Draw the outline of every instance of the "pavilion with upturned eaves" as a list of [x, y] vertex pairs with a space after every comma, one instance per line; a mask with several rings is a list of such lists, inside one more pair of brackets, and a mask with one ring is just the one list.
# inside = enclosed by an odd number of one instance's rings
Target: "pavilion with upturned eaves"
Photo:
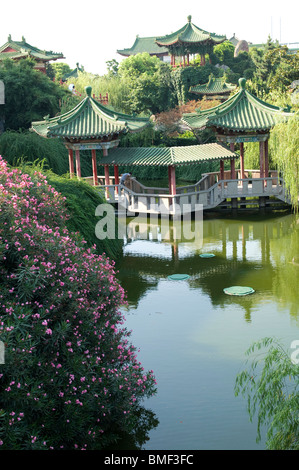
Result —
[[[93, 180], [93, 185], [98, 185], [98, 180], [96, 154], [96, 150], [102, 150], [104, 156], [108, 154], [108, 150], [118, 146], [120, 136], [127, 132], [135, 132], [144, 129], [149, 123], [149, 119], [125, 115], [111, 110], [98, 102], [91, 96], [92, 89], [89, 85], [86, 89], [87, 96], [72, 110], [64, 114], [52, 118], [46, 117], [44, 121], [32, 122], [31, 130], [43, 137], [58, 137], [62, 139], [68, 151], [70, 176], [74, 177], [74, 160], [73, 155], [75, 151], [77, 177], [81, 178], [80, 150], [91, 150], [92, 158]], [[118, 167], [115, 167], [115, 184], [119, 183]], [[109, 172], [107, 167], [105, 175], [105, 180], [109, 182]]]
[[9, 34], [7, 42], [0, 47], [0, 61], [9, 58], [13, 60], [18, 60], [27, 58], [31, 57], [35, 60], [36, 64], [34, 68], [43, 72], [46, 73], [46, 65], [51, 61], [59, 59], [64, 59], [63, 53], [57, 53], [50, 51], [42, 50], [29, 44], [23, 36], [21, 41], [13, 41]]
[[[288, 204], [283, 179], [278, 175], [269, 177], [268, 148], [269, 131], [277, 123], [285, 121], [294, 114], [259, 100], [245, 89], [246, 79], [239, 79], [240, 90], [230, 98], [216, 107], [194, 113], [184, 114], [182, 120], [195, 132], [206, 127], [214, 129], [218, 143], [181, 147], [159, 148], [117, 148], [122, 134], [142, 130], [150, 123], [149, 118], [139, 118], [117, 113], [102, 105], [91, 97], [91, 87], [86, 87], [87, 96], [72, 110], [62, 115], [32, 123], [31, 130], [44, 137], [60, 137], [68, 150], [69, 158], [70, 176], [74, 176], [74, 162], [73, 153], [75, 152], [77, 177], [81, 179], [80, 150], [90, 149], [92, 154], [93, 185], [97, 186], [100, 182], [107, 200], [112, 203], [125, 201], [127, 213], [157, 214], [175, 216], [182, 214], [185, 206], [192, 212], [201, 207], [205, 210], [212, 209], [224, 203], [235, 207], [244, 198], [258, 198], [263, 201], [271, 196]], [[119, 184], [119, 167], [140, 166], [161, 166], [168, 167], [169, 188], [147, 188], [133, 178], [134, 187], [125, 187]], [[219, 172], [207, 173], [197, 183], [183, 187], [176, 187], [175, 167], [186, 165], [196, 165], [213, 160], [219, 162]], [[260, 142], [260, 170], [257, 176], [246, 178], [244, 170], [244, 142]], [[96, 149], [103, 150], [103, 155], [98, 163], [104, 166], [105, 180], [104, 185], [98, 177], [96, 155]], [[236, 143], [240, 144], [240, 177], [235, 171], [235, 159], [239, 157], [234, 148]], [[230, 160], [230, 172], [224, 172], [224, 160]], [[114, 166], [114, 181], [112, 184], [109, 172], [110, 166]]]
[[[183, 115], [182, 120], [186, 125], [196, 133], [201, 130], [207, 128], [213, 129], [216, 135], [218, 142], [229, 144], [233, 151], [236, 143], [240, 144], [240, 171], [242, 180], [245, 176], [244, 171], [244, 142], [259, 142], [260, 154], [260, 178], [267, 178], [269, 173], [268, 146], [269, 132], [276, 124], [287, 121], [287, 119], [295, 114], [267, 103], [259, 99], [246, 90], [246, 78], [239, 78], [239, 91], [224, 102], [217, 106], [206, 110], [198, 110], [193, 113], [188, 113]], [[235, 170], [232, 166], [231, 173], [231, 178], [235, 178]]]
[[205, 96], [209, 100], [213, 99], [214, 100], [224, 101], [229, 97], [230, 93], [236, 89], [236, 85], [226, 83], [224, 77], [216, 78], [211, 74], [208, 82], [204, 84], [200, 84], [190, 87], [189, 92], [197, 95], [201, 98]]
[[151, 56], [155, 56], [163, 60], [166, 57], [168, 57], [168, 49], [165, 47], [159, 47], [155, 41], [156, 37], [140, 37], [137, 35], [134, 43], [131, 48], [121, 49], [123, 50], [117, 50], [117, 53], [125, 57], [133, 56], [140, 53], [147, 53]]
[[226, 36], [217, 35], [201, 29], [191, 22], [191, 16], [188, 16], [188, 22], [180, 29], [168, 35], [156, 38], [156, 42], [160, 47], [167, 48], [171, 57], [171, 64], [175, 66], [175, 56], [183, 57], [183, 65], [189, 65], [189, 58], [190, 54], [199, 54], [201, 58], [201, 65], [205, 65], [205, 55], [213, 52], [214, 46], [220, 44], [226, 40]]

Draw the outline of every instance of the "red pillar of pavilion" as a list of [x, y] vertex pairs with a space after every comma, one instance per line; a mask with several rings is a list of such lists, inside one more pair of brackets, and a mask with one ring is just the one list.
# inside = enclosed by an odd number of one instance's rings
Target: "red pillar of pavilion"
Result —
[[109, 185], [110, 178], [109, 177], [109, 165], [105, 164], [104, 166], [105, 178], [105, 185]]
[[[109, 176], [109, 165], [105, 164], [104, 166], [105, 180], [105, 185], [108, 186], [109, 186], [110, 179]], [[107, 187], [105, 189], [106, 197], [108, 200], [109, 196], [109, 188]]]
[[69, 165], [70, 177], [73, 178], [74, 174], [74, 166], [73, 151], [72, 149], [68, 149], [69, 161]]
[[[230, 160], [231, 178], [232, 179], [236, 179], [235, 163], [235, 159], [234, 158]], [[234, 143], [230, 143], [230, 149], [233, 153], [234, 151]]]
[[264, 148], [265, 154], [265, 177], [268, 178], [269, 176], [269, 165], [268, 148], [268, 139], [264, 142], [265, 150]]
[[[172, 165], [168, 167], [169, 188], [169, 194], [172, 195], [176, 195], [176, 187], [175, 170], [175, 166]], [[170, 198], [169, 201], [169, 207], [174, 204], [175, 200], [176, 199]]]
[[92, 163], [93, 179], [93, 183], [94, 185], [98, 185], [97, 167], [96, 158], [96, 150], [94, 149], [91, 150], [92, 154]]
[[244, 144], [242, 141], [240, 144], [240, 167], [241, 179], [244, 179], [245, 175], [244, 172]]
[[[118, 165], [114, 165], [114, 172], [115, 182], [114, 180], [115, 185], [119, 185], [119, 169]], [[117, 195], [119, 193], [119, 189], [117, 186], [116, 191]]]
[[176, 188], [175, 171], [175, 166], [172, 165], [168, 167], [169, 186], [169, 193], [172, 195], [176, 195]]
[[220, 163], [220, 180], [224, 180], [224, 162], [221, 158]]
[[77, 177], [80, 178], [81, 178], [81, 173], [80, 156], [80, 150], [78, 149], [75, 150], [76, 160], [76, 169]]
[[236, 179], [235, 163], [235, 159], [231, 159], [230, 162], [231, 175], [231, 179]]

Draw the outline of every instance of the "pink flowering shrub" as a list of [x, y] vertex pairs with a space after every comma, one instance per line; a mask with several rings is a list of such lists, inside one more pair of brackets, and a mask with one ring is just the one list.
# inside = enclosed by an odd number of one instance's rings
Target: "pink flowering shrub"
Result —
[[47, 182], [44, 176], [37, 172], [31, 177], [7, 166], [6, 162], [0, 156], [0, 339], [5, 345], [5, 364], [0, 366], [0, 449], [102, 449], [116, 439], [120, 432], [129, 432], [133, 429], [135, 420], [134, 413], [143, 398], [155, 393], [155, 381], [152, 370], [146, 373], [136, 357], [136, 351], [129, 339], [130, 333], [126, 330], [123, 317], [119, 309], [125, 301], [124, 291], [116, 280], [113, 263], [103, 255], [98, 255], [94, 248], [87, 249], [82, 239], [68, 232], [65, 227], [66, 213], [63, 198]]

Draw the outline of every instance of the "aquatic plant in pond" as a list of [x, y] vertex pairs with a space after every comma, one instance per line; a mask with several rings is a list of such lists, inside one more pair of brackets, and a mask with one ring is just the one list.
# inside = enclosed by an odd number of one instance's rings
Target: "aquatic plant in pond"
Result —
[[97, 254], [95, 248], [86, 248], [84, 241], [80, 236], [71, 234], [65, 227], [67, 216], [63, 197], [47, 183], [46, 179], [39, 171], [30, 176], [15, 169], [10, 169], [0, 156], [0, 337], [5, 345], [5, 364], [0, 366], [0, 449], [103, 449], [122, 434], [132, 432], [136, 423], [135, 410], [139, 410], [140, 400], [155, 392], [155, 380], [152, 371], [146, 372], [136, 358], [136, 350], [129, 340], [130, 334], [125, 328], [124, 319], [119, 309], [125, 301], [125, 294], [115, 277], [114, 264], [106, 256]]

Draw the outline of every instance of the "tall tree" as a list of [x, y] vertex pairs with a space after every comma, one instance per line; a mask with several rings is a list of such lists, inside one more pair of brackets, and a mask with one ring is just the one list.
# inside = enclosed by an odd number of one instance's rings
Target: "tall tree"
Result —
[[34, 120], [42, 120], [44, 116], [49, 114], [52, 116], [59, 112], [60, 99], [65, 95], [65, 91], [42, 73], [33, 68], [35, 64], [31, 59], [20, 60], [19, 62], [15, 62], [10, 59], [1, 62], [0, 71], [0, 78], [5, 84], [5, 128], [15, 130], [24, 129], [28, 129]]

